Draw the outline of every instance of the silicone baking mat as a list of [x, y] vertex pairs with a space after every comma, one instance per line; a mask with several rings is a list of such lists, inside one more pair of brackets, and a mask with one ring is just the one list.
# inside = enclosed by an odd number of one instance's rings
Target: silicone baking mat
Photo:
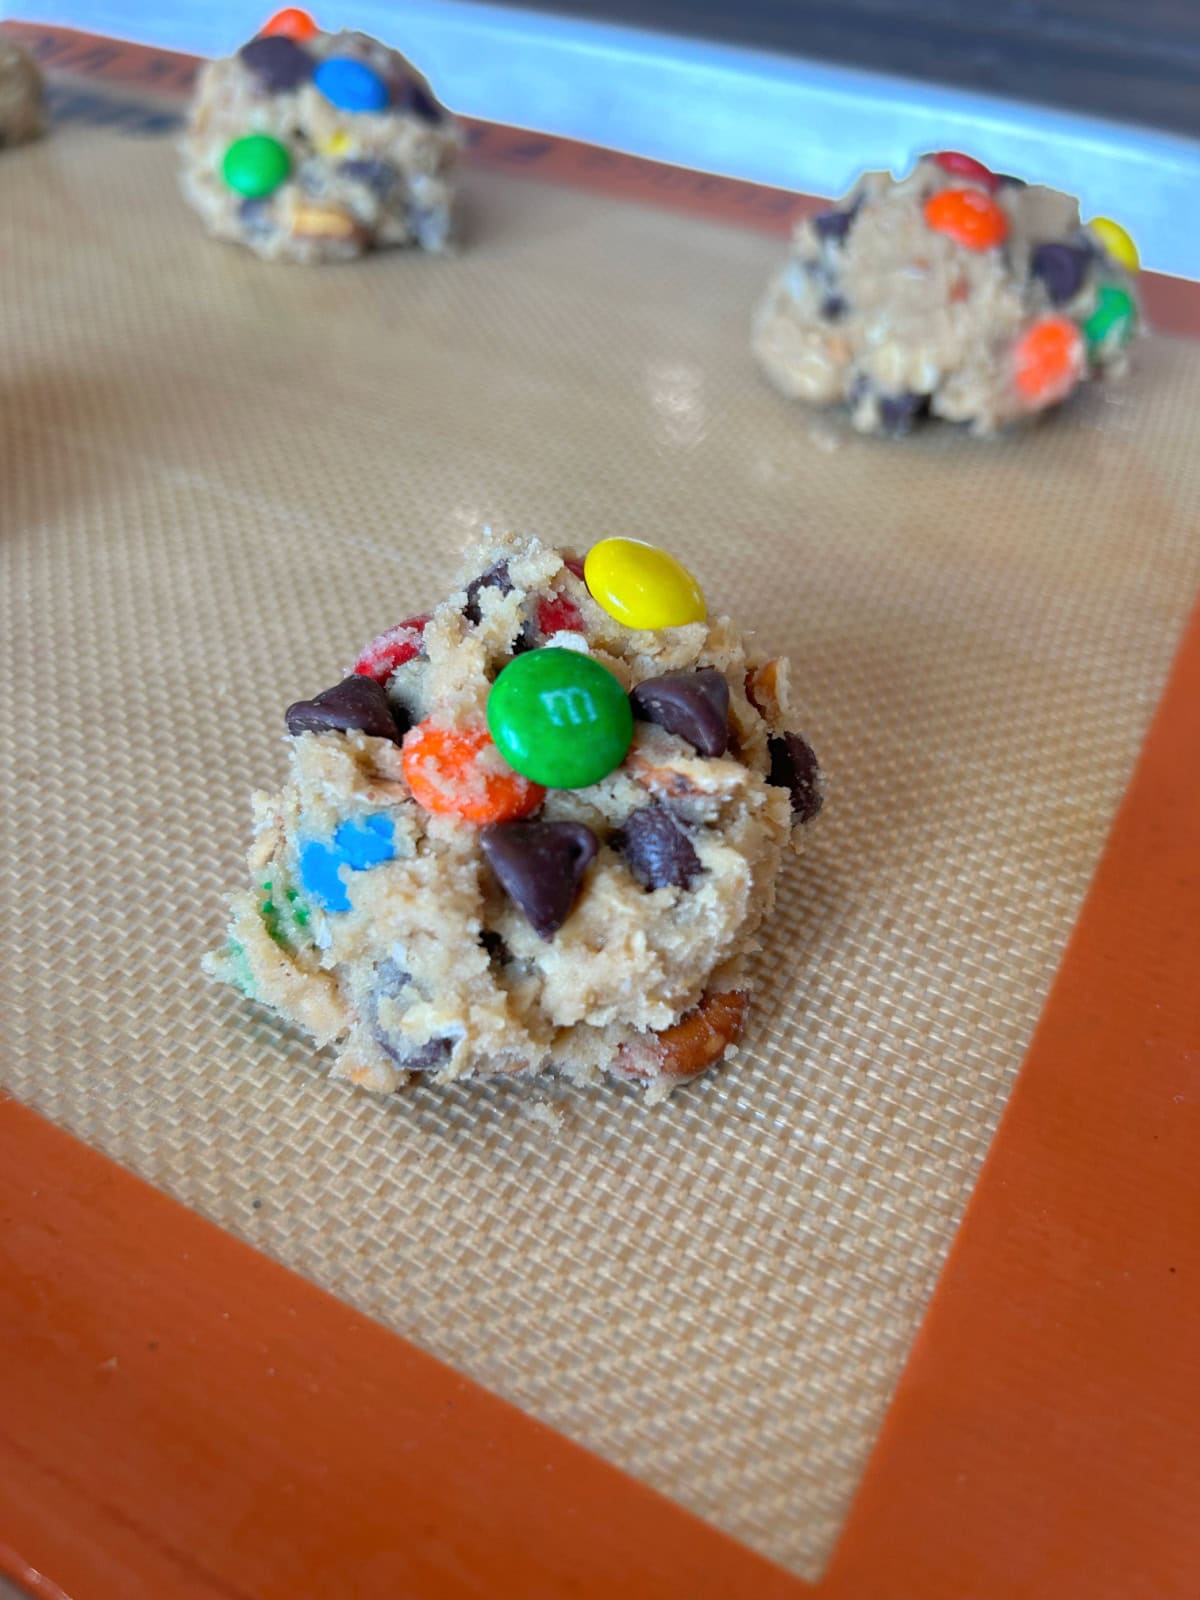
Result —
[[[489, 172], [468, 173], [466, 250], [450, 262], [391, 255], [345, 269], [285, 270], [203, 240], [174, 190], [170, 142], [67, 124], [43, 145], [6, 155], [0, 425], [8, 450], [0, 539], [1, 750], [8, 779], [0, 870], [4, 1087], [157, 1185], [800, 1575], [815, 1576], [829, 1555], [1047, 991], [1200, 579], [1193, 419], [1200, 397], [1200, 350], [1150, 336], [1129, 384], [1096, 391], [1029, 436], [980, 445], [944, 428], [894, 446], [811, 425], [760, 382], [746, 354], [747, 313], [780, 245], [733, 228]], [[829, 769], [830, 803], [805, 859], [787, 872], [740, 1057], [650, 1114], [627, 1092], [420, 1091], [381, 1103], [325, 1082], [306, 1043], [198, 976], [198, 956], [221, 935], [220, 889], [239, 878], [249, 790], [281, 775], [281, 706], [332, 681], [363, 639], [441, 592], [462, 541], [486, 522], [583, 545], [614, 532], [663, 542], [697, 570], [713, 608], [756, 623], [764, 643], [793, 657], [806, 727]], [[553, 1129], [532, 1108], [545, 1099], [561, 1114]]]

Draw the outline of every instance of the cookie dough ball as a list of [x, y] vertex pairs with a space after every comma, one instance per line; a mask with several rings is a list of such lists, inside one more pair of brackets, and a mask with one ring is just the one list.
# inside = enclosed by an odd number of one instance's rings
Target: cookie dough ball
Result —
[[438, 252], [450, 241], [453, 185], [460, 144], [458, 131], [421, 76], [402, 55], [361, 32], [321, 33], [303, 12], [288, 9], [232, 57], [212, 62], [201, 71], [183, 149], [182, 188], [214, 237], [245, 244], [264, 258], [306, 263], [353, 259], [373, 247], [407, 244]]
[[411, 1082], [559, 1073], [588, 1084], [607, 1074], [643, 1087], [654, 1100], [716, 1063], [742, 1030], [747, 1003], [746, 960], [771, 909], [780, 861], [821, 807], [821, 777], [813, 751], [792, 723], [786, 661], [754, 655], [728, 618], [709, 619], [695, 579], [665, 552], [631, 540], [604, 540], [581, 562], [532, 538], [490, 537], [470, 553], [455, 589], [431, 614], [409, 617], [369, 643], [342, 682], [288, 708], [290, 776], [280, 793], [256, 795], [249, 889], [234, 896], [227, 946], [207, 959], [208, 969], [336, 1049], [334, 1074], [383, 1093]]
[[786, 395], [819, 406], [847, 405], [855, 427], [865, 432], [906, 433], [926, 413], [965, 424], [977, 435], [1058, 404], [1090, 376], [1122, 370], [1139, 315], [1135, 289], [1136, 251], [1124, 230], [1103, 218], [1084, 229], [1075, 200], [1060, 192], [993, 173], [968, 156], [947, 151], [924, 159], [900, 182], [885, 173], [866, 173], [837, 208], [803, 219], [795, 230], [787, 263], [771, 283], [753, 321], [753, 353], [774, 385]]
[[0, 35], [0, 147], [20, 144], [37, 137], [44, 131], [44, 93], [41, 73], [32, 57], [13, 42]]

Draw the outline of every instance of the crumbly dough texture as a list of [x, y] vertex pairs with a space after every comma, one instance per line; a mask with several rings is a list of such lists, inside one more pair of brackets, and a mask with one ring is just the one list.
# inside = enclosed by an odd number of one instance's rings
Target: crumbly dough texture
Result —
[[[865, 173], [836, 209], [854, 215], [842, 237], [822, 232], [813, 217], [804, 217], [795, 228], [787, 262], [772, 280], [753, 318], [752, 349], [770, 381], [786, 396], [824, 407], [845, 404], [860, 432], [904, 433], [924, 413], [967, 425], [981, 435], [1032, 413], [1012, 383], [1013, 346], [1023, 331], [1046, 315], [1061, 314], [1081, 324], [1093, 310], [1101, 286], [1113, 283], [1133, 295], [1133, 278], [1082, 226], [1076, 200], [1048, 187], [1003, 178], [992, 197], [1005, 211], [1010, 229], [1002, 247], [973, 251], [928, 227], [922, 210], [930, 195], [965, 184], [963, 178], [925, 158], [901, 181], [884, 172]], [[1086, 253], [1090, 263], [1076, 294], [1053, 304], [1046, 284], [1030, 270], [1037, 245], [1061, 242]], [[1079, 380], [1125, 368], [1125, 348], [1108, 342], [1093, 353]]]
[[[519, 642], [587, 650], [628, 688], [650, 677], [687, 668], [716, 667], [730, 685], [729, 751], [712, 759], [658, 725], [638, 720], [629, 754], [614, 772], [586, 789], [548, 791], [538, 820], [584, 822], [601, 841], [571, 914], [550, 940], [541, 938], [500, 887], [484, 857], [476, 824], [423, 810], [406, 787], [398, 744], [358, 732], [307, 732], [289, 738], [290, 778], [279, 794], [255, 794], [250, 889], [232, 896], [228, 944], [205, 961], [208, 968], [335, 1049], [333, 1074], [375, 1091], [394, 1091], [418, 1074], [439, 1084], [466, 1077], [533, 1076], [553, 1070], [583, 1084], [607, 1074], [645, 1086], [652, 1102], [712, 1062], [740, 1031], [748, 956], [771, 906], [783, 852], [800, 836], [788, 790], [770, 782], [768, 739], [788, 722], [788, 663], [749, 655], [742, 636], [727, 618], [657, 631], [632, 631], [596, 604], [560, 552], [534, 539], [492, 535], [469, 553], [456, 590], [431, 614], [421, 655], [393, 671], [386, 694], [408, 723], [430, 719], [454, 727], [483, 725], [489, 688]], [[394, 823], [395, 859], [345, 875], [352, 909], [331, 913], [305, 901], [298, 856], [305, 840], [329, 838], [340, 824], [384, 813]], [[667, 804], [704, 868], [689, 887], [643, 888], [621, 855], [617, 830], [635, 812], [657, 799]], [[536, 636], [539, 601], [564, 596], [575, 603], [586, 631]], [[476, 589], [477, 623], [469, 620], [468, 582], [500, 567], [513, 587]]]
[[18, 145], [40, 136], [45, 128], [43, 79], [36, 62], [27, 52], [8, 39], [0, 37], [0, 146]]
[[[452, 243], [452, 205], [461, 140], [456, 124], [435, 99], [426, 79], [397, 51], [358, 31], [313, 34], [298, 45], [318, 62], [330, 57], [348, 57], [372, 68], [392, 87], [392, 104], [381, 112], [339, 110], [310, 80], [294, 88], [273, 90], [239, 53], [210, 63], [201, 71], [182, 148], [181, 188], [213, 237], [246, 245], [264, 258], [306, 264], [355, 259], [374, 247], [411, 245], [437, 253]], [[245, 199], [226, 184], [221, 173], [224, 154], [234, 141], [250, 134], [268, 134], [288, 148], [293, 163], [289, 179], [264, 199]]]

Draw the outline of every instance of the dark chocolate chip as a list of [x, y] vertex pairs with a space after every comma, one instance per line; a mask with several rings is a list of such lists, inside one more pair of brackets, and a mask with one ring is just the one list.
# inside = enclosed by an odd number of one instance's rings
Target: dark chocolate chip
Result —
[[630, 695], [634, 715], [685, 739], [703, 755], [716, 757], [724, 754], [728, 746], [729, 689], [727, 681], [720, 671], [712, 667], [689, 671], [679, 671], [648, 679], [635, 686]]
[[812, 219], [813, 225], [822, 240], [841, 244], [844, 241], [857, 214], [858, 206], [848, 209], [834, 209], [814, 215]]
[[399, 175], [394, 165], [388, 161], [376, 158], [361, 158], [342, 161], [337, 170], [344, 177], [352, 181], [361, 183], [376, 193], [383, 194], [389, 191], [397, 182]]
[[249, 233], [267, 233], [273, 226], [273, 213], [268, 198], [248, 197], [242, 199], [238, 206], [238, 218]]
[[413, 80], [402, 82], [393, 81], [390, 86], [392, 108], [401, 112], [411, 112], [426, 121], [433, 123], [441, 122], [444, 115], [443, 109], [425, 88]]
[[376, 1041], [396, 1066], [412, 1072], [427, 1071], [443, 1065], [453, 1051], [454, 1039], [438, 1036], [415, 1047], [390, 1035], [378, 1022], [378, 1004], [380, 1000], [397, 998], [412, 983], [411, 974], [392, 957], [387, 957], [376, 967], [372, 1014]]
[[1030, 260], [1031, 274], [1043, 283], [1053, 305], [1061, 305], [1072, 299], [1082, 286], [1089, 263], [1089, 253], [1072, 245], [1058, 242], [1045, 242], [1035, 247]]
[[289, 91], [308, 81], [314, 73], [316, 63], [310, 54], [293, 40], [280, 34], [254, 38], [240, 49], [240, 58], [255, 75], [262, 87], [272, 94]]
[[911, 431], [915, 421], [928, 412], [929, 401], [927, 396], [910, 393], [881, 397], [879, 403], [880, 422], [885, 432], [897, 436], [905, 435]]
[[871, 380], [864, 374], [860, 372], [854, 374], [847, 391], [847, 404], [854, 409], [868, 394], [872, 388]]
[[848, 303], [843, 296], [836, 294], [829, 294], [822, 302], [820, 310], [822, 315], [826, 320], [833, 321], [841, 320], [847, 313], [849, 309]]
[[500, 884], [541, 938], [548, 940], [566, 921], [576, 901], [584, 872], [597, 853], [598, 842], [591, 830], [582, 823], [533, 821], [490, 825], [481, 831], [480, 844]]
[[375, 970], [376, 985], [375, 990], [376, 1001], [382, 997], [393, 998], [411, 983], [411, 974], [393, 958], [389, 956], [379, 963]]
[[370, 678], [354, 675], [308, 701], [297, 702], [287, 708], [285, 715], [289, 734], [298, 735], [306, 732], [359, 731], [399, 743], [407, 728], [401, 726], [382, 686]]
[[537, 647], [538, 643], [538, 632], [535, 620], [528, 617], [523, 624], [520, 632], [512, 643], [511, 652], [514, 656], [525, 653]]
[[632, 813], [613, 837], [612, 843], [623, 854], [632, 873], [648, 891], [670, 885], [687, 888], [702, 871], [702, 865], [691, 843], [666, 806], [653, 803]]
[[823, 805], [823, 798], [820, 769], [813, 749], [801, 735], [791, 732], [769, 737], [770, 771], [768, 781], [771, 785], [788, 789], [790, 793], [793, 823], [805, 823], [816, 817]]
[[371, 997], [371, 1014], [376, 1042], [390, 1061], [407, 1072], [429, 1072], [436, 1067], [444, 1066], [454, 1048], [454, 1038], [427, 1038], [423, 1045], [412, 1045], [400, 1035], [389, 1034], [379, 1021], [379, 1001], [394, 1000], [409, 987], [414, 978], [390, 954], [374, 969], [374, 993]]
[[513, 585], [508, 573], [507, 563], [499, 563], [471, 581], [466, 590], [467, 602], [464, 613], [470, 622], [477, 625], [481, 620], [481, 612], [478, 601], [481, 591], [487, 588], [495, 588], [503, 595], [512, 591]]
[[382, 1030], [377, 1030], [376, 1041], [396, 1066], [409, 1072], [423, 1072], [433, 1070], [445, 1064], [453, 1051], [455, 1040], [444, 1037], [435, 1037], [414, 1048], [396, 1042]]
[[313, 156], [302, 161], [295, 170], [295, 180], [302, 191], [311, 198], [319, 200], [328, 194], [330, 186], [330, 172], [323, 158]]

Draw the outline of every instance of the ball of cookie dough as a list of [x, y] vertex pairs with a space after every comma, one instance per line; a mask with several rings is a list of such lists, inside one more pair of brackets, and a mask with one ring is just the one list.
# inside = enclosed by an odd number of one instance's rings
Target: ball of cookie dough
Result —
[[278, 15], [234, 56], [209, 63], [200, 75], [183, 148], [182, 189], [214, 237], [245, 244], [264, 258], [309, 263], [353, 259], [373, 247], [407, 244], [438, 252], [450, 242], [453, 187], [460, 143], [457, 127], [433, 95], [426, 80], [400, 54], [361, 32], [322, 33], [304, 12], [291, 7]]
[[[695, 578], [664, 552], [634, 540], [595, 546], [586, 566], [534, 538], [490, 536], [469, 554], [454, 591], [431, 612], [407, 616], [366, 645], [345, 678], [286, 710], [291, 773], [281, 792], [256, 796], [249, 889], [233, 896], [227, 945], [206, 960], [209, 971], [303, 1027], [335, 1052], [334, 1074], [383, 1093], [411, 1082], [559, 1073], [584, 1084], [609, 1076], [641, 1086], [655, 1100], [715, 1064], [741, 1034], [748, 1001], [747, 960], [771, 911], [780, 864], [822, 806], [822, 777], [812, 748], [792, 724], [786, 660], [757, 655], [728, 618], [711, 618]], [[663, 610], [680, 621], [648, 625]]]
[[37, 64], [27, 52], [7, 38], [0, 36], [0, 147], [20, 144], [39, 136], [45, 128], [43, 80]]
[[770, 284], [753, 321], [753, 352], [771, 382], [785, 395], [821, 407], [845, 405], [860, 431], [905, 434], [927, 414], [966, 424], [981, 435], [1060, 403], [1090, 377], [1123, 371], [1139, 315], [1134, 280], [1137, 256], [1125, 230], [1104, 218], [1085, 229], [1075, 200], [1061, 192], [993, 173], [968, 155], [947, 151], [922, 159], [902, 181], [886, 173], [866, 173], [835, 208], [804, 218], [795, 229], [787, 262]]

